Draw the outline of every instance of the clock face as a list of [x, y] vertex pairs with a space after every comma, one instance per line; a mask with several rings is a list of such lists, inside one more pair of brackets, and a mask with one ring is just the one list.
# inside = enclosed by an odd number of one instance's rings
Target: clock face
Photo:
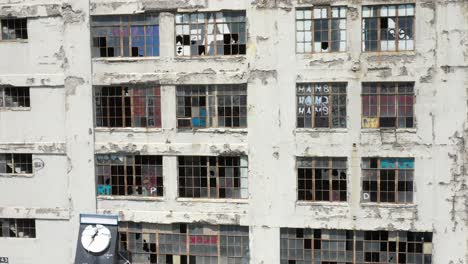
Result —
[[107, 249], [110, 243], [111, 237], [111, 233], [109, 229], [102, 225], [89, 225], [84, 229], [82, 233], [81, 240], [82, 245], [88, 252], [95, 253], [101, 253]]

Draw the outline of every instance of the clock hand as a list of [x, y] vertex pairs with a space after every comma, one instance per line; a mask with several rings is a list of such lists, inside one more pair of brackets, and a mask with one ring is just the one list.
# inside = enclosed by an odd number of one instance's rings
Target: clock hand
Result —
[[88, 249], [87, 250], [89, 254], [90, 249], [89, 251], [89, 247], [94, 241], [94, 240], [98, 233], [98, 229], [96, 228], [94, 235], [92, 236], [92, 240], [91, 241], [88, 245], [87, 247]]

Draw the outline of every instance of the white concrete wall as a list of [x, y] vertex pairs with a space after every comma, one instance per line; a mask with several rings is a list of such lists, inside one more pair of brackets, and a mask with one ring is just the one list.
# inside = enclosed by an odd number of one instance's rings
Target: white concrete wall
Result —
[[[197, 221], [250, 226], [251, 263], [279, 263], [279, 227], [297, 227], [429, 231], [434, 233], [434, 263], [468, 263], [467, 227], [468, 223], [466, 174], [465, 167], [468, 72], [468, 7], [467, 1], [429, 0], [404, 1], [362, 0], [345, 1], [325, 0], [173, 0], [135, 0], [127, 1], [107, 0], [77, 1], [66, 3], [13, 0], [0, 0], [0, 15], [11, 13], [35, 17], [28, 21], [30, 37], [27, 43], [0, 43], [0, 58], [10, 58], [19, 51], [18, 60], [0, 60], [0, 84], [31, 85], [31, 110], [20, 112], [0, 112], [0, 152], [24, 151], [42, 156], [46, 166], [31, 178], [0, 178], [0, 217], [37, 217], [38, 238], [30, 240], [0, 239], [0, 256], [9, 256], [13, 263], [72, 263], [77, 240], [78, 214], [93, 212], [119, 214], [120, 220], [168, 223]], [[191, 58], [176, 58], [174, 50], [174, 12], [178, 10], [209, 10], [232, 9], [247, 10], [248, 47], [246, 56]], [[248, 130], [205, 129], [197, 132], [177, 132], [175, 118], [175, 84], [220, 84], [225, 83], [248, 83]], [[249, 200], [196, 200], [177, 197], [177, 155], [216, 155], [233, 151], [249, 154]], [[90, 58], [88, 15], [127, 14], [145, 11], [160, 11], [161, 45], [160, 58]], [[162, 129], [93, 129], [91, 85], [153, 82], [162, 84]], [[123, 152], [164, 155], [165, 196], [161, 198], [129, 198], [95, 197], [93, 153]], [[361, 5], [388, 3], [416, 2], [416, 51], [361, 53]], [[415, 81], [416, 103], [415, 107], [416, 129], [378, 130], [361, 129], [361, 84], [365, 81]], [[415, 157], [415, 205], [383, 205], [361, 204], [361, 156]], [[295, 53], [295, 7], [325, 3], [349, 6], [346, 53], [304, 55]], [[297, 191], [295, 156], [348, 156], [348, 203], [305, 203], [296, 201]], [[347, 129], [295, 129], [296, 82], [333, 82], [347, 82]], [[46, 243], [56, 243], [58, 250], [51, 251]], [[56, 226], [61, 231], [59, 236], [52, 229]], [[24, 124], [17, 122], [20, 118], [29, 120]], [[24, 256], [24, 247], [28, 248], [28, 256]], [[28, 193], [20, 192], [25, 185]], [[38, 100], [49, 102], [38, 105]]]

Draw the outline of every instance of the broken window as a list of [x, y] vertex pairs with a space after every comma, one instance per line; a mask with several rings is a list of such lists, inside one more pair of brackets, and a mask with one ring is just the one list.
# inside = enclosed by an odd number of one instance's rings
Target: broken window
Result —
[[202, 198], [248, 198], [248, 162], [246, 156], [178, 156], [178, 175], [179, 197]]
[[95, 87], [95, 103], [96, 125], [98, 127], [161, 127], [161, 100], [160, 87], [132, 86], [113, 86], [109, 87]]
[[0, 153], [0, 174], [12, 175], [31, 174], [33, 173], [32, 160], [32, 154], [18, 154]]
[[297, 159], [298, 181], [298, 200], [307, 201], [347, 201], [347, 179], [346, 175], [347, 163], [346, 158], [321, 158], [299, 157]]
[[9, 40], [28, 39], [27, 24], [27, 19], [25, 18], [0, 18], [1, 33], [0, 37], [1, 36], [0, 40]]
[[245, 11], [223, 11], [221, 12], [191, 13], [180, 13], [176, 14], [176, 52], [177, 56], [196, 56], [233, 55], [246, 54], [246, 18]]
[[249, 263], [249, 227], [241, 226], [211, 225], [205, 224], [186, 224], [182, 223], [168, 224], [137, 223], [131, 222], [120, 222], [118, 229], [119, 251], [121, 258], [135, 264], [177, 263], [180, 264], [203, 264], [234, 263], [245, 264]]
[[342, 52], [346, 51], [346, 15], [347, 7], [315, 7], [308, 9], [301, 9], [296, 11], [296, 48], [298, 53], [317, 53], [338, 52]]
[[146, 155], [131, 155], [110, 154], [106, 155], [96, 155], [96, 172], [98, 185], [97, 186], [97, 195], [103, 195], [139, 196], [163, 196], [164, 187], [163, 183], [162, 156]]
[[432, 264], [432, 233], [428, 232], [384, 231], [339, 230], [327, 229], [292, 228], [280, 228], [280, 238], [281, 264], [293, 264], [316, 263], [330, 264], [341, 263], [354, 264], [369, 263], [391, 263]]
[[5, 107], [30, 107], [30, 94], [29, 87], [0, 87], [0, 108]]
[[362, 47], [363, 51], [393, 51], [414, 50], [414, 18], [415, 8], [414, 4], [403, 4], [399, 5], [390, 5], [368, 6], [364, 6], [362, 10], [363, 21], [362, 22]]
[[205, 128], [209, 127], [244, 128], [247, 126], [247, 87], [243, 85], [195, 85], [193, 86], [183, 86], [177, 87], [177, 122], [178, 128]]
[[159, 56], [159, 26], [158, 15], [146, 14], [137, 14], [139, 15], [101, 16], [93, 16], [91, 20], [91, 31], [93, 44], [92, 49], [93, 57], [140, 57]]
[[365, 202], [392, 203], [413, 203], [413, 189], [414, 167], [414, 158], [363, 158], [362, 167], [363, 178], [362, 176], [363, 192], [362, 201]]
[[304, 83], [302, 84], [297, 84], [297, 127], [302, 128], [346, 128], [346, 84], [342, 83]]
[[414, 83], [363, 83], [362, 102], [362, 128], [413, 128], [415, 124], [414, 119]]
[[25, 219], [5, 218], [0, 218], [0, 237], [21, 238], [35, 238], [36, 236], [35, 223], [35, 219]]

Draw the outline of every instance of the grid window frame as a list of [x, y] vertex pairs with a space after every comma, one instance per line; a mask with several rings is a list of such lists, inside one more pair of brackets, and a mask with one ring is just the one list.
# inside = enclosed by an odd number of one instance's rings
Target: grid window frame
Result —
[[[416, 12], [416, 5], [413, 3], [403, 3], [401, 4], [377, 5], [363, 5], [361, 11], [362, 11], [361, 48], [362, 52], [379, 52], [386, 51], [390, 52], [413, 51], [415, 50], [416, 37], [415, 38], [416, 28], [415, 22]], [[389, 21], [384, 18], [394, 18], [393, 22], [395, 27], [394, 29], [394, 48], [390, 45], [392, 40], [385, 40], [389, 42], [382, 46], [382, 35], [387, 36], [390, 34]], [[413, 35], [408, 39], [400, 40], [400, 34], [408, 35], [405, 32], [409, 32]], [[371, 42], [375, 42], [375, 48], [367, 49], [366, 41], [369, 45]], [[373, 32], [375, 39], [367, 39], [365, 35], [370, 35], [370, 31], [375, 31]], [[411, 20], [412, 26], [408, 26], [407, 18], [413, 19]], [[371, 25], [367, 29], [365, 25], [367, 19]], [[407, 22], [402, 22], [406, 26], [401, 26], [400, 19]], [[400, 28], [408, 30], [401, 33]], [[381, 28], [386, 26], [388, 28]], [[384, 30], [387, 29], [388, 33]], [[376, 21], [372, 21], [373, 18]], [[405, 48], [399, 48], [405, 46]]]
[[28, 32], [27, 28], [28, 20], [27, 18], [13, 17], [0, 17], [0, 41], [28, 41]]
[[[365, 129], [411, 129], [416, 128], [416, 121], [415, 112], [416, 100], [414, 82], [367, 82], [362, 84], [361, 103], [361, 108], [362, 112], [361, 119], [361, 127]], [[391, 113], [393, 110], [393, 116]]]
[[[175, 57], [195, 57], [218, 56], [242, 56], [247, 54], [247, 19], [245, 10], [221, 10], [223, 11], [207, 12], [181, 13], [176, 13], [175, 30], [176, 39], [175, 40]], [[237, 34], [237, 41], [235, 38]]]
[[160, 57], [160, 34], [159, 13], [146, 13], [144, 14], [120, 15], [102, 15], [92, 16], [91, 21], [92, 53], [92, 58], [127, 57]]
[[347, 196], [348, 179], [347, 172], [347, 157], [296, 157], [297, 173], [297, 182], [298, 186], [297, 191], [297, 197], [298, 201], [317, 202], [347, 202]]
[[203, 224], [190, 224], [184, 223], [162, 224], [126, 222], [120, 222], [118, 228], [118, 249], [121, 255], [127, 255], [136, 264], [177, 263], [207, 263], [211, 264], [226, 263], [248, 263], [250, 256], [248, 226], [215, 225]]
[[362, 191], [361, 202], [367, 203], [388, 204], [414, 204], [414, 188], [415, 183], [414, 178], [414, 158], [400, 158], [372, 157], [362, 158]]
[[35, 219], [17, 218], [0, 218], [0, 239], [3, 238], [36, 238], [36, 226]]
[[[296, 26], [296, 53], [301, 54], [339, 53], [347, 51], [347, 6], [312, 6], [314, 7], [296, 9], [296, 16], [295, 20]], [[316, 40], [321, 40], [317, 42]]]
[[95, 158], [96, 162], [95, 168], [96, 174], [97, 188], [96, 192], [98, 196], [118, 196], [155, 197], [163, 197], [165, 191], [163, 169], [163, 156], [157, 155], [134, 155], [130, 154], [126, 155], [118, 154], [96, 154]]
[[30, 102], [31, 98], [30, 97], [30, 87], [12, 86], [8, 86], [4, 87], [0, 87], [0, 110], [4, 109], [15, 108], [29, 109], [31, 107]]
[[0, 153], [0, 175], [9, 176], [18, 176], [27, 175], [29, 176], [34, 174], [33, 161], [32, 154], [24, 153]]
[[161, 86], [139, 85], [125, 85], [123, 86], [94, 86], [94, 111], [95, 127], [102, 128], [162, 128], [162, 115]]
[[236, 84], [234, 85], [187, 85], [177, 86], [176, 91], [176, 109], [177, 129], [182, 130], [193, 130], [207, 128], [215, 128], [240, 129], [247, 128], [247, 84]]
[[347, 83], [343, 83], [300, 83], [296, 84], [296, 128], [330, 129], [341, 128], [347, 128]]
[[412, 232], [408, 231], [362, 230], [324, 229], [298, 228], [280, 228], [280, 264], [330, 263], [354, 263], [358, 264], [365, 263], [388, 264], [386, 263], [432, 264], [432, 253], [433, 251], [432, 232]]
[[177, 167], [178, 179], [178, 197], [182, 198], [203, 199], [248, 199], [248, 160], [247, 156], [242, 155], [240, 156], [178, 156], [178, 163]]

